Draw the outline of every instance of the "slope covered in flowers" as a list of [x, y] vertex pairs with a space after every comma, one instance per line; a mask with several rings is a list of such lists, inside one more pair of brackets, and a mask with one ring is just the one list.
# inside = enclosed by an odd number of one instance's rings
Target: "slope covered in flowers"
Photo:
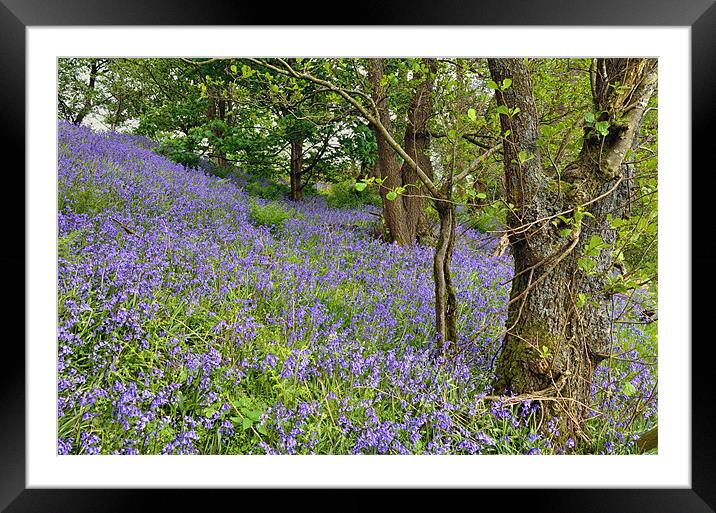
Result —
[[[535, 406], [526, 402], [510, 408], [484, 399], [503, 327], [511, 266], [509, 257], [490, 257], [491, 239], [467, 230], [457, 243], [453, 267], [458, 298], [462, 350], [456, 358], [445, 362], [433, 349], [432, 249], [420, 247], [403, 248], [377, 241], [370, 233], [374, 217], [365, 209], [330, 209], [317, 199], [301, 204], [272, 205], [291, 212], [283, 226], [263, 226], [253, 212], [266, 208], [266, 201], [249, 197], [233, 183], [173, 163], [153, 152], [151, 141], [120, 134], [101, 134], [61, 123], [58, 144], [58, 453], [93, 454], [432, 453], [496, 453], [561, 452], [536, 431]], [[607, 409], [645, 395], [657, 380], [648, 366], [608, 369], [594, 395]], [[613, 450], [623, 423], [615, 415], [603, 422], [606, 452]], [[622, 390], [626, 378], [634, 385]]]

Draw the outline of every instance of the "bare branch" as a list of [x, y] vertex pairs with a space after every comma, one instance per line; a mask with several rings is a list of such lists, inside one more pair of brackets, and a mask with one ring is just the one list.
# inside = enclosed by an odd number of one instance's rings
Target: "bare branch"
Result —
[[502, 142], [501, 142], [489, 149], [472, 162], [466, 169], [457, 175], [454, 179], [455, 183], [459, 182], [475, 171], [481, 163], [485, 162], [491, 155], [498, 151], [502, 149]]

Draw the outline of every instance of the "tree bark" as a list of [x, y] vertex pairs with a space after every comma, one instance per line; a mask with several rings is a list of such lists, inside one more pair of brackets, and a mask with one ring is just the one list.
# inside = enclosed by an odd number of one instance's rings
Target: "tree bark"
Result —
[[302, 201], [304, 196], [303, 193], [303, 186], [301, 183], [301, 175], [303, 168], [303, 139], [295, 141], [291, 141], [290, 146], [291, 151], [290, 172], [290, 199], [294, 201]]
[[658, 449], [658, 425], [642, 435], [636, 443], [637, 448], [640, 453], [644, 453], [654, 449]]
[[454, 354], [457, 348], [457, 301], [451, 277], [450, 265], [454, 247], [456, 226], [455, 205], [450, 202], [438, 200], [435, 204], [440, 220], [440, 229], [433, 262], [433, 272], [435, 289], [436, 328], [438, 346], [444, 354]]
[[[408, 112], [403, 148], [429, 177], [433, 179], [433, 168], [428, 153], [430, 138], [428, 124], [433, 111], [433, 102], [432, 93], [435, 75], [437, 68], [437, 61], [433, 58], [427, 58], [422, 61], [427, 67], [428, 73], [417, 78], [418, 82]], [[423, 240], [429, 235], [430, 229], [426, 213], [427, 199], [429, 193], [422, 183], [415, 169], [408, 162], [404, 162], [401, 171], [401, 177], [403, 186], [407, 187], [407, 195], [402, 197], [410, 237], [414, 240]]]
[[[207, 120], [212, 121], [218, 119], [223, 121], [225, 116], [225, 107], [224, 100], [220, 98], [218, 99], [214, 97], [214, 89], [211, 85], [207, 85], [208, 106], [207, 107]], [[225, 167], [229, 164], [225, 154], [215, 146], [214, 151], [214, 156], [217, 166]], [[224, 135], [217, 128], [213, 127], [211, 130], [214, 136], [219, 139]]]
[[[390, 201], [387, 197], [388, 192], [402, 185], [401, 169], [395, 157], [395, 152], [381, 131], [376, 126], [372, 126], [376, 136], [378, 157], [376, 163], [376, 168], [383, 181], [380, 192], [386, 226], [391, 240], [400, 245], [407, 245], [413, 242], [414, 237], [406, 220], [406, 212], [403, 202], [398, 199]], [[369, 76], [372, 98], [376, 105], [378, 113], [378, 119], [388, 133], [392, 134], [392, 125], [385, 88], [381, 84], [385, 66], [384, 59], [369, 59]]]
[[[521, 394], [543, 391], [559, 400], [542, 402], [547, 418], [558, 417], [556, 440], [563, 445], [567, 438], [587, 440], [584, 430], [584, 422], [589, 411], [590, 389], [595, 368], [609, 349], [611, 321], [609, 309], [611, 297], [604, 286], [612, 266], [612, 250], [616, 236], [607, 219], [607, 213], [615, 209], [617, 195], [613, 193], [623, 178], [623, 160], [656, 85], [656, 61], [648, 59], [599, 59], [596, 68], [600, 71], [593, 88], [596, 113], [602, 113], [597, 120], [610, 122], [609, 134], [602, 138], [591, 125], [585, 128], [584, 140], [579, 157], [562, 172], [562, 179], [571, 183], [570, 193], [558, 196], [543, 169], [537, 145], [538, 129], [531, 79], [522, 59], [488, 59], [492, 79], [500, 85], [505, 78], [512, 78], [512, 85], [504, 91], [496, 91], [497, 103], [511, 109], [519, 106], [520, 112], [512, 116], [501, 115], [502, 131], [511, 131], [503, 148], [507, 199], [515, 206], [508, 216], [511, 247], [515, 265], [505, 339], [497, 362], [495, 387], [500, 392]], [[592, 237], [599, 237], [606, 248], [592, 258], [593, 267], [589, 272], [579, 265], [579, 258]], [[594, 217], [575, 218], [570, 226], [552, 224], [555, 214], [587, 203], [585, 209]], [[579, 293], [587, 299], [584, 305], [577, 307]], [[618, 81], [623, 87], [608, 87]]]
[[83, 106], [72, 121], [72, 123], [79, 126], [87, 115], [91, 112], [92, 108], [93, 98], [95, 91], [96, 83], [96, 79], [99, 72], [99, 61], [93, 58], [90, 63], [90, 70], [87, 89], [85, 91]]

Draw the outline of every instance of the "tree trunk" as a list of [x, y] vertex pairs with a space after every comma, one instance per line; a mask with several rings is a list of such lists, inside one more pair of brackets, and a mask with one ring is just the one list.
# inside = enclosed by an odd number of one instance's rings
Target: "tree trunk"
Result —
[[[421, 81], [417, 84], [409, 109], [403, 147], [407, 153], [429, 177], [433, 179], [433, 168], [428, 153], [430, 138], [428, 123], [433, 111], [433, 104], [432, 93], [435, 73], [437, 69], [436, 58], [427, 58], [422, 60], [428, 69], [428, 74], [416, 78]], [[402, 184], [406, 187], [406, 195], [401, 198], [403, 202], [410, 236], [414, 240], [421, 240], [429, 235], [430, 229], [426, 212], [426, 200], [429, 195], [414, 168], [404, 161], [401, 171]]]
[[290, 174], [290, 199], [294, 201], [303, 201], [303, 187], [301, 183], [301, 175], [303, 167], [303, 140], [298, 140], [296, 141], [291, 141], [290, 147], [291, 149]]
[[95, 94], [96, 80], [99, 70], [99, 60], [93, 59], [90, 63], [89, 77], [87, 89], [85, 90], [83, 106], [77, 114], [72, 122], [74, 124], [79, 126], [87, 115], [91, 112], [94, 94]]
[[456, 223], [455, 214], [455, 206], [452, 202], [436, 201], [435, 205], [440, 221], [440, 228], [438, 240], [434, 253], [433, 270], [435, 289], [436, 328], [438, 346], [444, 354], [454, 354], [457, 348], [457, 301], [451, 277], [450, 265], [454, 248]]
[[[226, 102], [223, 98], [219, 98], [217, 101], [218, 119], [225, 123], [226, 117]], [[221, 150], [217, 150], [217, 164], [222, 167], [227, 167], [229, 163], [225, 153]], [[223, 137], [223, 133], [217, 130], [214, 134], [218, 137]]]
[[472, 187], [475, 197], [470, 203], [468, 208], [472, 216], [478, 216], [484, 207], [490, 203], [486, 198], [479, 197], [478, 195], [487, 193], [487, 187], [483, 175], [476, 175], [473, 180]]
[[636, 443], [637, 448], [640, 453], [644, 453], [654, 449], [658, 449], [658, 426], [653, 428], [647, 432], [641, 435], [639, 439]]
[[[406, 213], [404, 205], [400, 198], [393, 200], [387, 198], [388, 192], [402, 185], [401, 169], [396, 159], [394, 150], [386, 139], [377, 128], [373, 127], [376, 136], [378, 149], [378, 157], [376, 163], [376, 168], [380, 176], [384, 180], [380, 189], [386, 226], [391, 240], [401, 245], [407, 245], [413, 242], [414, 238], [406, 219]], [[380, 122], [388, 132], [392, 134], [392, 126], [385, 88], [380, 84], [384, 73], [384, 59], [369, 59], [369, 78], [371, 86], [372, 97], [377, 107]]]
[[119, 96], [117, 102], [117, 106], [115, 110], [114, 118], [112, 120], [110, 130], [114, 131], [117, 129], [123, 106], [123, 96]]
[[[223, 120], [223, 100], [219, 99], [217, 100], [214, 96], [214, 87], [207, 85], [208, 106], [207, 107], [207, 120], [210, 122], [217, 119], [217, 113], [218, 115], [218, 119]], [[228, 161], [225, 154], [218, 148], [214, 145], [213, 152], [213, 156], [217, 166], [224, 167], [228, 165]], [[219, 139], [224, 135], [216, 128], [212, 127], [211, 131], [216, 138]]]
[[[511, 109], [519, 107], [520, 113], [512, 116], [501, 115], [502, 131], [511, 131], [503, 148], [507, 199], [516, 206], [508, 217], [511, 247], [515, 265], [505, 338], [496, 369], [496, 391], [520, 394], [539, 392], [559, 400], [543, 401], [546, 418], [558, 417], [556, 441], [563, 446], [568, 438], [587, 440], [583, 424], [589, 411], [590, 389], [595, 368], [609, 349], [611, 320], [609, 309], [611, 297], [604, 286], [612, 267], [611, 251], [616, 237], [606, 216], [616, 205], [616, 187], [622, 178], [624, 157], [656, 85], [656, 63], [647, 59], [600, 59], [597, 68], [605, 72], [593, 87], [596, 111], [603, 113], [598, 121], [610, 121], [608, 136], [602, 137], [587, 125], [581, 152], [577, 160], [563, 171], [561, 179], [571, 183], [570, 192], [559, 197], [542, 167], [537, 145], [538, 127], [530, 77], [522, 59], [489, 59], [492, 79], [499, 84], [506, 78], [513, 79], [510, 88], [496, 93], [497, 103]], [[571, 224], [554, 226], [551, 221], [557, 213], [586, 203], [585, 209], [594, 217], [572, 217]], [[587, 265], [579, 260], [585, 253], [585, 245], [599, 239], [605, 247]], [[609, 88], [608, 83], [621, 82], [622, 88]]]

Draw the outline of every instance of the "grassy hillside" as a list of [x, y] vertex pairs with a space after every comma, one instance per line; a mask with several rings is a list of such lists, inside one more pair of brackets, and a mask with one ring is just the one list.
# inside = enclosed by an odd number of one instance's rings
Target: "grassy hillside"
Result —
[[[534, 403], [523, 401], [501, 403], [485, 399], [505, 320], [511, 257], [490, 257], [494, 240], [467, 229], [458, 242], [453, 266], [460, 310], [460, 355], [448, 362], [433, 350], [432, 248], [390, 246], [372, 237], [370, 207], [336, 210], [317, 197], [303, 204], [252, 198], [231, 181], [183, 167], [153, 153], [151, 141], [115, 133], [99, 134], [63, 123], [59, 124], [58, 201], [58, 453], [63, 454], [120, 454], [193, 453], [210, 454], [501, 453], [561, 453], [537, 430], [544, 421]], [[591, 422], [587, 452], [633, 453], [633, 436], [656, 423], [656, 370], [644, 356], [656, 354], [656, 333], [634, 324], [614, 324], [614, 355], [599, 368], [593, 389], [597, 414]], [[639, 311], [632, 311], [623, 319], [638, 319]]]

